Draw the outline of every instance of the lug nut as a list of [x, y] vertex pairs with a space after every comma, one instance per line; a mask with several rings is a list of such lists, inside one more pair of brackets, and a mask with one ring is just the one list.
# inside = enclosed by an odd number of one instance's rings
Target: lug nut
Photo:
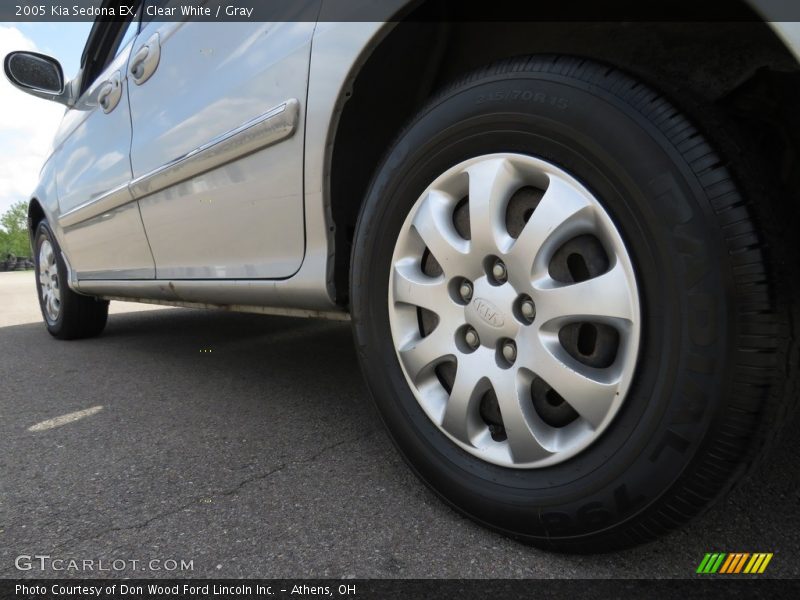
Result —
[[473, 288], [472, 284], [468, 281], [464, 280], [461, 284], [459, 288], [459, 293], [461, 297], [464, 302], [469, 303], [471, 300], [473, 293]]
[[515, 362], [517, 354], [516, 344], [512, 341], [508, 340], [503, 343], [501, 350], [504, 358], [511, 364]]
[[531, 299], [526, 299], [522, 301], [520, 307], [520, 311], [523, 317], [529, 321], [533, 321], [535, 317], [536, 311], [535, 305]]
[[496, 281], [501, 283], [505, 281], [507, 277], [507, 271], [505, 265], [499, 260], [495, 262], [492, 268], [492, 275]]
[[480, 341], [477, 333], [473, 328], [468, 328], [465, 332], [464, 339], [468, 347], [472, 349], [476, 349], [480, 345]]

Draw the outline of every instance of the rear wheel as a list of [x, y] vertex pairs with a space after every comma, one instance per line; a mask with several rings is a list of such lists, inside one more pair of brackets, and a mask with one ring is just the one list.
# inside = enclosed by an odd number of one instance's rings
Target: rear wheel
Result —
[[608, 67], [572, 58], [536, 57], [494, 65], [452, 86], [425, 108], [402, 134], [377, 172], [361, 212], [354, 246], [351, 291], [355, 335], [369, 388], [396, 444], [418, 475], [447, 501], [477, 521], [542, 547], [585, 551], [608, 550], [647, 541], [686, 522], [728, 489], [778, 427], [776, 415], [788, 405], [786, 362], [790, 333], [780, 328], [786, 317], [777, 306], [759, 232], [750, 210], [719, 156], [683, 114], [646, 86]]
[[49, 333], [58, 339], [74, 339], [92, 337], [100, 334], [104, 329], [107, 319], [109, 302], [78, 294], [69, 289], [67, 269], [55, 238], [46, 221], [41, 221], [36, 229], [34, 249], [37, 293], [43, 317]]

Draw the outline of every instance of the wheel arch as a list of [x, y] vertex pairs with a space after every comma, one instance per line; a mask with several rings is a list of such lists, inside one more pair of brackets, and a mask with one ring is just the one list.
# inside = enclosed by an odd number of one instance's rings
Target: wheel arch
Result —
[[35, 196], [30, 201], [28, 207], [28, 218], [27, 223], [29, 235], [29, 239], [31, 243], [33, 247], [33, 237], [39, 223], [46, 218], [44, 211], [39, 201]]
[[[28, 203], [28, 215], [27, 222], [32, 250], [37, 226], [42, 221], [47, 221], [49, 227], [62, 251], [65, 261], [69, 266], [69, 261], [63, 249], [63, 231], [59, 224], [58, 219], [60, 212], [58, 201], [54, 166], [55, 162], [53, 153], [46, 161], [41, 171], [38, 185], [32, 194]], [[70, 270], [70, 277], [68, 284], [74, 289], [73, 274]]]
[[[790, 106], [800, 98], [800, 64], [786, 45], [787, 33], [764, 21], [723, 23], [712, 30], [700, 23], [515, 23], [444, 23], [430, 16], [437, 8], [436, 0], [423, 0], [401, 22], [384, 24], [372, 31], [360, 54], [354, 59], [339, 92], [328, 128], [324, 164], [326, 182], [323, 197], [328, 222], [333, 225], [328, 230], [329, 253], [328, 286], [337, 303], [346, 307], [349, 301], [349, 275], [352, 238], [363, 198], [380, 159], [406, 123], [443, 84], [493, 61], [526, 54], [567, 54], [604, 62], [626, 71], [661, 90], [700, 124], [715, 127], [717, 109], [741, 113], [754, 124], [767, 125], [771, 137], [782, 141], [780, 155], [773, 158], [782, 165], [786, 182], [794, 191], [800, 190], [800, 169], [796, 167], [800, 146], [800, 117], [792, 115]], [[730, 144], [735, 152], [737, 142], [757, 134], [751, 125], [737, 132]], [[733, 0], [744, 7], [758, 7], [758, 0]], [[775, 92], [786, 98], [779, 107], [774, 105]]]

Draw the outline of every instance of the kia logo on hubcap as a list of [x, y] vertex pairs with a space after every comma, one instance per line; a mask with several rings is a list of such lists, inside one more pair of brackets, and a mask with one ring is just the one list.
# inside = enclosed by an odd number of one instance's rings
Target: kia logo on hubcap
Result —
[[503, 327], [504, 323], [504, 319], [502, 313], [490, 302], [481, 298], [476, 298], [473, 303], [474, 305], [474, 310], [481, 319], [492, 327], [499, 328]]

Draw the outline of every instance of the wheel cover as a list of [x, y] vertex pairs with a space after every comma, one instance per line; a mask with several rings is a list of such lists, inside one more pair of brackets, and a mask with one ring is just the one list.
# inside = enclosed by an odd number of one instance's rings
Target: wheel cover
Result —
[[61, 306], [60, 281], [58, 275], [56, 259], [54, 249], [50, 241], [46, 239], [42, 242], [39, 250], [38, 273], [43, 308], [48, 321], [53, 322], [57, 321], [60, 314]]
[[[635, 369], [640, 337], [639, 295], [633, 266], [620, 233], [598, 199], [564, 170], [542, 160], [520, 154], [492, 154], [469, 159], [439, 176], [416, 201], [400, 231], [392, 259], [388, 296], [390, 326], [397, 357], [413, 394], [431, 421], [450, 439], [471, 454], [492, 464], [521, 469], [544, 467], [567, 460], [593, 443], [609, 425], [625, 400]], [[510, 215], [521, 202], [534, 205], [512, 235]], [[595, 249], [584, 256], [572, 247]], [[468, 232], [461, 218], [467, 216]]]

